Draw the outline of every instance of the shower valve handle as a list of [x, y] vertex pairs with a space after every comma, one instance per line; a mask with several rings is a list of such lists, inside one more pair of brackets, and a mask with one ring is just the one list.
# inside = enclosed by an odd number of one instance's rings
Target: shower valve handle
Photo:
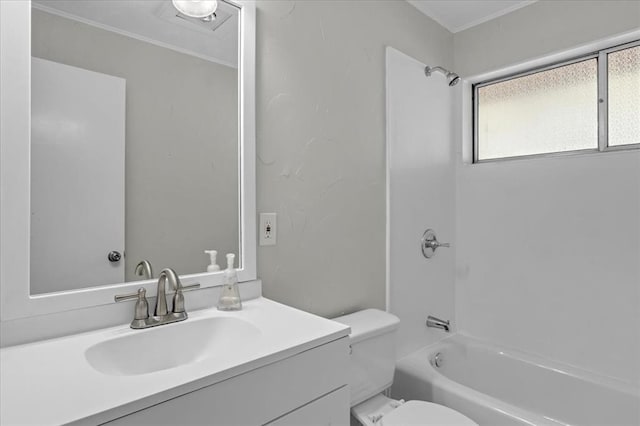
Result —
[[441, 247], [449, 248], [450, 247], [450, 243], [441, 243], [436, 240], [433, 240], [429, 241], [425, 241], [424, 245], [435, 250], [436, 248]]
[[421, 243], [422, 254], [423, 254], [425, 258], [430, 258], [434, 255], [437, 248], [442, 247], [449, 248], [451, 243], [441, 243], [438, 241], [434, 231], [431, 229], [427, 229], [423, 235]]

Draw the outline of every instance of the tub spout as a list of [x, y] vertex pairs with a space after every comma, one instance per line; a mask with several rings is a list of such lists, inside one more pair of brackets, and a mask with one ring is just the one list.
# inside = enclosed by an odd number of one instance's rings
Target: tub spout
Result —
[[451, 331], [450, 330], [450, 321], [441, 320], [441, 319], [432, 316], [428, 316], [426, 323], [427, 327], [438, 328], [442, 329], [447, 332]]

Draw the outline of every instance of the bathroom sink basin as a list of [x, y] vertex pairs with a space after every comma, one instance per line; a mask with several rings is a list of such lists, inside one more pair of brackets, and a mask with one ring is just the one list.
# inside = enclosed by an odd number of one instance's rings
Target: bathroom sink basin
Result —
[[88, 348], [85, 352], [86, 359], [93, 368], [105, 374], [122, 376], [146, 374], [174, 368], [212, 358], [219, 359], [227, 359], [242, 350], [246, 350], [255, 343], [261, 332], [255, 325], [241, 319], [230, 317], [214, 317], [201, 319], [191, 319], [181, 322], [139, 331], [129, 331], [124, 335], [100, 342]]

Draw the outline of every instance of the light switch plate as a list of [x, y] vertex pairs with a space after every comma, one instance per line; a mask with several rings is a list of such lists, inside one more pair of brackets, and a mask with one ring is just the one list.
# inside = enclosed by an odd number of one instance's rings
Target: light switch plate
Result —
[[276, 213], [260, 213], [260, 224], [259, 229], [260, 234], [259, 241], [259, 245], [262, 246], [276, 245], [277, 238], [277, 217]]

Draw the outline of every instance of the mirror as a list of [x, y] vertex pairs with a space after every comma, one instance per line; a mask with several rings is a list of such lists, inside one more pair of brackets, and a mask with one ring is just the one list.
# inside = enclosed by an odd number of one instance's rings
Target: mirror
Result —
[[[47, 293], [33, 293], [30, 286], [31, 256], [31, 110], [31, 66], [33, 62], [31, 48], [31, 27], [32, 1], [0, 1], [0, 236], [0, 324], [9, 327], [16, 320], [38, 319], [44, 325], [49, 319], [65, 317], [73, 322], [72, 317], [57, 314], [82, 309], [90, 321], [98, 321], [105, 313], [124, 312], [128, 306], [114, 304], [114, 295], [132, 293], [142, 286], [150, 298], [156, 295], [157, 279], [97, 285], [95, 279], [98, 274], [91, 273], [88, 281], [79, 283], [81, 288], [58, 291], [61, 287], [46, 288]], [[237, 78], [238, 82], [238, 127], [236, 151], [238, 158], [236, 183], [224, 185], [225, 190], [232, 188], [236, 198], [238, 247], [240, 266], [238, 276], [240, 283], [256, 280], [255, 123], [255, 2], [240, 0], [224, 0], [230, 5], [236, 5], [238, 12]], [[162, 208], [147, 220], [163, 218], [171, 228], [194, 218], [194, 206], [180, 203], [194, 202], [183, 198], [183, 190], [202, 198], [211, 193], [212, 183], [187, 180], [172, 168], [182, 155], [190, 157], [193, 168], [200, 167], [206, 159], [216, 165], [216, 158], [198, 158], [196, 154], [185, 151], [184, 136], [194, 133], [192, 122], [185, 122], [175, 130], [178, 140], [166, 156], [149, 162], [151, 168], [165, 169], [165, 183], [156, 187], [166, 192], [143, 192], [141, 196], [150, 199], [162, 199]], [[191, 259], [201, 256], [195, 270], [182, 270], [175, 260], [186, 249], [195, 235], [182, 235], [170, 253], [172, 266], [177, 269], [184, 285], [199, 283], [202, 290], [197, 290], [187, 297], [201, 298], [211, 294], [210, 287], [223, 285], [223, 272], [203, 272], [208, 261], [204, 252], [186, 256]], [[58, 3], [103, 6], [121, 3], [134, 7], [149, 3], [145, 1], [87, 1]], [[196, 230], [230, 228], [232, 224], [216, 224], [207, 216], [206, 224]], [[62, 133], [78, 133], [83, 128], [71, 122], [59, 127]], [[125, 165], [125, 180], [130, 169], [126, 163], [130, 157], [126, 137], [129, 123], [125, 123]], [[122, 76], [84, 69], [119, 82]], [[189, 77], [173, 76], [171, 87], [178, 86]], [[134, 231], [125, 219], [125, 244]], [[107, 52], [95, 45], [94, 52], [86, 53], [92, 58], [101, 53], [106, 56]], [[142, 41], [161, 47], [167, 47], [168, 41], [152, 43], [147, 35]], [[199, 40], [205, 45], [212, 44], [189, 33], [188, 39]], [[168, 202], [179, 205], [180, 209], [164, 209]], [[107, 185], [98, 189], [100, 194], [115, 188]], [[72, 269], [79, 264], [68, 255]], [[83, 150], [70, 150], [68, 154], [73, 157]], [[125, 206], [129, 198], [126, 186], [124, 190]], [[167, 265], [155, 264], [156, 273]], [[190, 94], [174, 91], [187, 100]], [[76, 22], [86, 25], [90, 18], [85, 18]], [[131, 31], [122, 30], [120, 35], [131, 36]], [[206, 126], [213, 139], [216, 130]], [[105, 30], [108, 24], [92, 25]], [[246, 287], [255, 288], [259, 283], [253, 282]], [[126, 55], [126, 62], [138, 59]], [[70, 12], [59, 13], [69, 19]], [[42, 161], [45, 165], [53, 167], [52, 162]], [[158, 239], [158, 245], [164, 245], [166, 241]], [[206, 248], [215, 248], [206, 240]], [[155, 57], [150, 55], [146, 59], [154, 62]], [[185, 182], [192, 186], [185, 190]], [[182, 55], [186, 58], [198, 56]]]
[[82, 1], [34, 0], [31, 13], [31, 115], [30, 294], [35, 295], [151, 279], [163, 268], [173, 267], [180, 275], [206, 273], [211, 257], [204, 250], [217, 250], [219, 266], [224, 270], [226, 253], [235, 253], [242, 260], [240, 228], [239, 61], [239, 7], [220, 0], [214, 15], [202, 19], [189, 17], [177, 11], [170, 0]]

